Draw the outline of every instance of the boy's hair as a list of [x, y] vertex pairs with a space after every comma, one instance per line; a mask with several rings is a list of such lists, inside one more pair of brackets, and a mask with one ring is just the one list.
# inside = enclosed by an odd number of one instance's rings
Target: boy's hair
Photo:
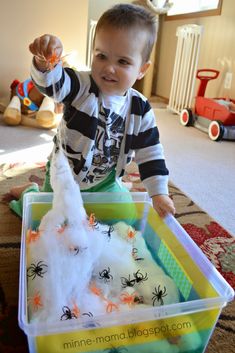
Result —
[[156, 39], [157, 31], [157, 23], [156, 16], [146, 9], [141, 6], [130, 4], [117, 4], [108, 10], [104, 12], [100, 18], [97, 23], [95, 32], [94, 41], [97, 33], [101, 28], [108, 26], [120, 29], [138, 28], [140, 30], [146, 31], [147, 35], [147, 40], [142, 54], [143, 62], [147, 62], [149, 60], [154, 43]]

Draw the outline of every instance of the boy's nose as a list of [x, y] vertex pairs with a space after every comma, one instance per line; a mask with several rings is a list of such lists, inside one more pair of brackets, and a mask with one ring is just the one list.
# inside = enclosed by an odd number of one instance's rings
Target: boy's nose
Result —
[[108, 64], [105, 68], [105, 72], [108, 73], [113, 73], [111, 74], [115, 73], [115, 69], [114, 65], [110, 64]]

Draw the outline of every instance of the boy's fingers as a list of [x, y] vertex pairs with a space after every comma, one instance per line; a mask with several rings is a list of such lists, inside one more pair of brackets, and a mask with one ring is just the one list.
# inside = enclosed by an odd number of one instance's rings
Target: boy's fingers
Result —
[[57, 56], [55, 57], [60, 58], [62, 54], [63, 49], [62, 44], [59, 38], [58, 38], [54, 36], [50, 36], [50, 39], [48, 45], [48, 53], [49, 59], [52, 56]]
[[33, 55], [37, 56], [41, 59], [47, 60], [51, 58], [54, 54], [55, 56], [60, 57], [62, 53], [62, 45], [60, 41], [57, 37], [50, 35], [46, 34], [42, 36], [35, 39], [34, 42], [29, 45], [29, 49]]
[[169, 212], [173, 214], [174, 215], [176, 211], [175, 207], [173, 206], [171, 206]]
[[164, 217], [166, 214], [166, 212], [162, 209], [159, 207], [157, 207], [156, 210], [160, 217], [163, 218], [164, 218]]
[[34, 55], [36, 55], [36, 52], [34, 47], [34, 43], [31, 43], [29, 46], [29, 48], [30, 52]]
[[173, 215], [175, 214], [175, 210], [174, 206], [170, 205], [169, 205], [164, 208], [159, 207], [156, 209], [160, 217], [163, 218], [168, 214], [169, 214], [169, 213]]

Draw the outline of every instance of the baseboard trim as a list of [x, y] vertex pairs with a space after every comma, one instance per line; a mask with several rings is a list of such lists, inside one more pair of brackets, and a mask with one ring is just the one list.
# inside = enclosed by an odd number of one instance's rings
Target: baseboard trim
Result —
[[152, 101], [157, 102], [155, 101], [160, 101], [167, 104], [169, 103], [169, 98], [164, 97], [159, 95], [151, 95], [150, 101]]

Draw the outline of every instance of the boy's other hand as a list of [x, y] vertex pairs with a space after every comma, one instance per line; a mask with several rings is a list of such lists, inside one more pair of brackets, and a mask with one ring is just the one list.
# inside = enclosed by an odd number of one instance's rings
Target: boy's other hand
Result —
[[152, 197], [153, 206], [161, 218], [163, 218], [169, 213], [173, 215], [175, 214], [175, 209], [174, 204], [171, 198], [167, 195], [156, 195]]

